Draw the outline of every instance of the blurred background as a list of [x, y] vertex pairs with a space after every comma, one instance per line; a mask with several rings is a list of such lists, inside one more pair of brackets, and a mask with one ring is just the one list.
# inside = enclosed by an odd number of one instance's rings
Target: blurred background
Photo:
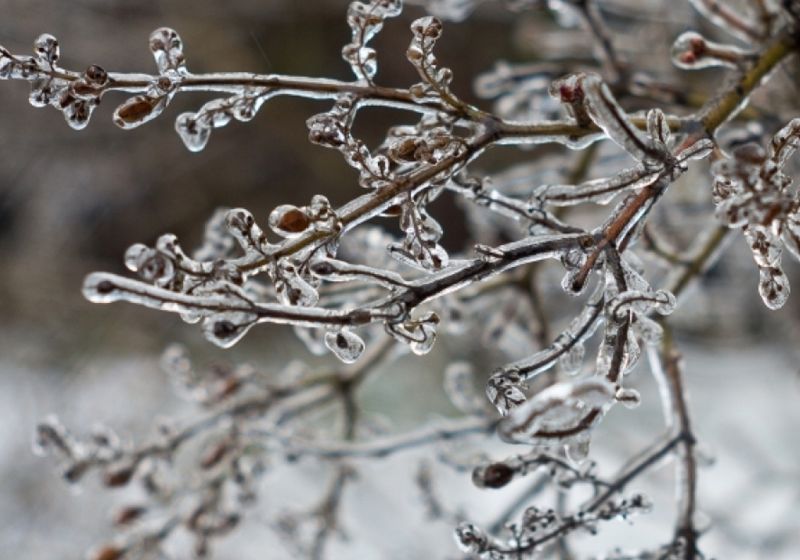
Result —
[[[249, 208], [263, 225], [270, 210], [282, 203], [306, 204], [314, 193], [324, 193], [336, 206], [361, 193], [354, 174], [338, 153], [308, 144], [305, 118], [327, 109], [327, 104], [282, 97], [267, 103], [251, 124], [234, 123], [214, 133], [205, 151], [190, 154], [173, 130], [173, 117], [208, 100], [201, 95], [179, 95], [161, 118], [128, 133], [111, 124], [111, 112], [125, 97], [108, 95], [85, 131], [73, 132], [54, 109], [35, 109], [27, 103], [28, 84], [4, 82], [0, 86], [0, 483], [0, 557], [81, 559], [86, 549], [111, 534], [106, 513], [120, 497], [89, 484], [76, 494], [61, 482], [51, 462], [32, 456], [30, 443], [36, 420], [55, 412], [70, 426], [87, 427], [99, 420], [134, 438], [146, 435], [156, 415], [182, 416], [192, 411], [174, 397], [156, 362], [168, 342], [185, 343], [200, 364], [252, 362], [263, 368], [280, 367], [293, 357], [317, 363], [287, 330], [259, 326], [234, 349], [223, 351], [206, 344], [198, 328], [183, 324], [177, 317], [126, 305], [92, 306], [79, 294], [83, 276], [94, 270], [123, 272], [122, 254], [134, 242], [152, 243], [162, 232], [176, 233], [187, 248], [197, 245], [206, 219], [220, 206]], [[705, 549], [717, 558], [798, 558], [800, 539], [790, 528], [800, 526], [800, 407], [800, 299], [795, 295], [781, 312], [767, 313], [756, 294], [756, 270], [739, 235], [723, 260], [687, 298], [675, 319], [684, 347], [698, 433], [718, 460], [702, 474], [700, 507], [717, 523]], [[172, 0], [0, 0], [0, 43], [14, 53], [29, 53], [33, 38], [46, 31], [60, 39], [63, 67], [79, 70], [96, 63], [110, 71], [154, 71], [146, 39], [156, 27], [173, 26], [183, 37], [189, 68], [195, 72], [232, 70], [351, 79], [339, 52], [351, 34], [344, 20], [347, 2], [340, 0]], [[355, 550], [337, 542], [332, 558], [401, 558], [454, 557], [449, 526], [428, 524], [411, 480], [417, 455], [366, 465], [348, 528]], [[491, 107], [472, 94], [472, 80], [499, 60], [535, 61], [563, 48], [578, 58], [592, 56], [581, 31], [559, 29], [548, 12], [538, 9], [514, 14], [495, 2], [483, 2], [468, 20], [447, 25], [436, 55], [455, 72], [455, 91], [472, 102]], [[464, 349], [464, 342], [445, 343], [424, 359], [407, 357], [369, 389], [365, 406], [379, 408], [399, 426], [411, 426], [418, 417], [452, 413], [440, 388], [443, 365]], [[685, 2], [620, 2], [602, 2], [621, 49], [634, 63], [673, 78], [679, 74], [666, 64], [671, 37], [700, 23]], [[662, 428], [656, 393], [644, 366], [638, 380], [646, 403], [634, 412], [615, 411], [601, 429], [594, 447], [610, 460], [639, 447]], [[403, 87], [418, 80], [404, 55], [409, 40], [408, 23], [424, 11], [410, 5], [400, 19], [391, 21], [374, 42], [379, 54], [379, 83]], [[270, 512], [286, 506], [277, 487], [251, 523], [219, 551], [218, 558], [290, 558], [266, 528]], [[632, 547], [669, 540], [670, 511], [657, 508], [653, 515], [608, 536], [610, 542], [630, 542]], [[675, 189], [673, 204], [701, 221], [710, 215], [710, 202], [696, 193], [708, 185], [703, 168]], [[478, 492], [464, 476], [440, 483], [458, 494], [456, 506], [501, 507], [507, 496]], [[410, 117], [372, 108], [358, 121], [356, 133], [374, 147], [388, 125]], [[456, 250], [464, 236], [463, 213], [445, 198], [434, 208], [447, 233], [443, 243]], [[671, 468], [658, 469], [646, 490], [669, 505], [672, 491]], [[540, 154], [500, 152], [476, 165], [487, 172]], [[657, 218], [680, 244], [691, 240], [673, 214]], [[776, 89], [754, 103], [779, 103], [797, 94], [796, 85]], [[282, 475], [299, 480], [316, 480], [320, 474], [309, 466]], [[716, 84], [716, 74], [706, 73], [692, 79], [710, 92]], [[797, 263], [786, 263], [795, 286], [800, 286]], [[603, 543], [588, 540], [584, 551], [605, 551]], [[788, 71], [777, 79], [792, 84]]]

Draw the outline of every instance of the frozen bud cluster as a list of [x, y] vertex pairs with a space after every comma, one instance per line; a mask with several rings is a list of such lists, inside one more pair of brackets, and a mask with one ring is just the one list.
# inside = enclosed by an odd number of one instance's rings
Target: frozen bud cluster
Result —
[[367, 46], [369, 42], [383, 27], [385, 19], [399, 15], [402, 10], [402, 0], [372, 0], [368, 2], [355, 1], [350, 4], [347, 15], [347, 21], [352, 31], [352, 41], [342, 48], [342, 58], [350, 65], [357, 79], [370, 83], [377, 71], [377, 56], [375, 50]]
[[72, 128], [78, 130], [86, 127], [94, 110], [99, 103], [109, 76], [100, 66], [92, 65], [82, 74], [68, 72], [59, 67], [60, 49], [58, 40], [50, 34], [42, 34], [33, 43], [33, 56], [16, 56], [0, 45], [0, 79], [26, 80], [31, 83], [30, 103], [35, 107], [51, 106], [62, 112], [67, 123]]
[[797, 187], [783, 169], [800, 144], [800, 119], [794, 119], [775, 134], [766, 149], [756, 143], [750, 142], [735, 147], [728, 156], [715, 162], [712, 168], [714, 178], [713, 195], [718, 219], [730, 228], [741, 228], [750, 247], [759, 272], [759, 292], [766, 306], [773, 309], [781, 308], [788, 298], [790, 289], [788, 279], [782, 268], [781, 263], [784, 246], [795, 258], [800, 259], [800, 201], [797, 194]]

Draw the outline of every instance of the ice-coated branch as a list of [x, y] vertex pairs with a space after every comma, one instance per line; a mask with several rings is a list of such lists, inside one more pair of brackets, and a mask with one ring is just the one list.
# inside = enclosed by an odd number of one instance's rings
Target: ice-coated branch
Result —
[[[268, 461], [316, 460], [331, 467], [325, 489], [310, 509], [269, 524], [302, 556], [322, 559], [332, 536], [343, 533], [342, 518], [360, 459], [382, 460], [401, 451], [457, 442], [439, 457], [482, 489], [515, 488], [520, 479], [536, 474], [532, 485], [520, 489], [486, 532], [460, 515], [439, 515], [456, 526], [456, 542], [469, 557], [496, 560], [534, 558], [554, 547], [567, 558], [575, 531], [595, 532], [600, 523], [648, 511], [650, 501], [630, 487], [670, 453], [678, 456], [679, 503], [673, 541], [657, 552], [688, 559], [700, 557], [693, 518], [697, 492], [697, 464], [682, 371], [666, 317], [676, 308], [678, 295], [715, 260], [730, 228], [742, 228], [760, 273], [759, 291], [770, 308], [781, 307], [790, 290], [780, 264], [783, 248], [800, 258], [800, 209], [790, 159], [800, 145], [800, 119], [780, 113], [779, 131], [747, 127], [748, 141], [729, 142], [721, 127], [762, 113], [742, 113], [751, 96], [799, 46], [792, 2], [779, 10], [770, 2], [757, 2], [758, 22], [715, 0], [691, 0], [699, 13], [746, 45], [717, 44], [690, 30], [675, 38], [671, 61], [681, 69], [728, 68], [717, 92], [702, 104], [679, 83], [647, 73], [606, 26], [604, 4], [590, 0], [556, 0], [546, 3], [562, 23], [581, 23], [601, 64], [572, 54], [534, 65], [499, 64], [476, 83], [479, 96], [499, 98], [492, 113], [455, 94], [454, 76], [437, 50], [445, 25], [433, 15], [412, 21], [406, 57], [421, 81], [404, 88], [380, 85], [375, 36], [403, 11], [400, 0], [355, 0], [346, 12], [350, 38], [340, 54], [355, 75], [352, 81], [274, 74], [190, 72], [180, 35], [168, 27], [155, 30], [148, 41], [157, 69], [152, 73], [109, 72], [95, 65], [83, 72], [61, 69], [59, 43], [49, 34], [36, 39], [33, 56], [17, 55], [0, 46], [0, 78], [31, 82], [31, 104], [58, 108], [73, 128], [83, 128], [105, 95], [126, 94], [112, 117], [119, 127], [130, 130], [160, 116], [179, 93], [214, 93], [198, 111], [177, 116], [175, 128], [190, 151], [202, 151], [213, 129], [254, 118], [264, 103], [277, 96], [303, 97], [328, 104], [306, 121], [310, 143], [337, 151], [356, 174], [364, 193], [335, 208], [322, 192], [301, 205], [281, 204], [269, 212], [264, 229], [247, 209], [220, 209], [207, 223], [202, 245], [190, 253], [169, 233], [150, 246], [135, 243], [124, 256], [132, 277], [96, 272], [85, 279], [84, 296], [96, 303], [123, 301], [178, 314], [186, 323], [200, 323], [208, 340], [227, 349], [259, 322], [289, 325], [313, 353], [330, 352], [346, 365], [317, 371], [293, 362], [274, 375], [243, 366], [203, 374], [194, 369], [183, 352], [172, 349], [165, 360], [179, 391], [205, 410], [181, 426], [162, 425], [148, 442], [135, 447], [104, 428], [79, 438], [53, 419], [39, 425], [38, 444], [58, 455], [68, 481], [98, 471], [109, 488], [141, 481], [147, 499], [118, 512], [121, 527], [153, 520], [97, 551], [96, 560], [119, 560], [163, 553], [163, 545], [180, 527], [192, 533], [196, 557], [207, 555], [211, 541], [238, 526]], [[444, 391], [461, 416], [417, 425], [399, 433], [379, 429], [358, 396], [363, 380], [406, 349], [424, 355], [447, 330], [470, 340], [465, 355], [429, 374], [444, 372]], [[628, 460], [614, 476], [599, 476], [589, 455], [593, 432], [614, 405], [637, 406], [642, 398], [628, 379], [644, 351], [653, 361], [668, 421], [667, 432]], [[708, 190], [723, 226], [709, 227], [684, 253], [652, 233], [652, 217], [693, 161], [712, 158], [713, 188]], [[412, 118], [387, 129], [375, 147], [357, 136], [359, 112], [370, 105], [395, 109]], [[464, 239], [445, 237], [454, 225], [436, 214], [441, 206], [456, 203], [464, 211]], [[480, 1], [445, 0], [431, 3], [432, 12], [463, 18]], [[494, 438], [518, 449], [497, 459], [471, 448]], [[498, 145], [518, 148], [516, 164], [481, 157]], [[583, 298], [565, 318], [551, 316], [563, 293]], [[197, 476], [169, 480], [181, 454], [187, 455]], [[468, 361], [470, 351], [484, 351], [494, 368], [488, 376]], [[431, 510], [447, 511], [433, 496], [432, 477], [418, 477]], [[561, 492], [554, 509], [535, 504], [549, 484]], [[657, 275], [638, 260], [642, 248], [658, 256]], [[379, 217], [395, 219], [399, 232], [371, 224]], [[484, 161], [507, 167], [496, 174], [476, 169]], [[586, 485], [592, 494], [577, 502], [569, 492]], [[518, 9], [540, 4], [508, 1]], [[657, 290], [649, 277], [662, 278]]]

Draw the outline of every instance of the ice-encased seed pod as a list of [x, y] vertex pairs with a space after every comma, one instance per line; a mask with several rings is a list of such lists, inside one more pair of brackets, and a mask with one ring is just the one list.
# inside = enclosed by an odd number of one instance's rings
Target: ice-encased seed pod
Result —
[[311, 226], [311, 218], [305, 210], [289, 204], [276, 207], [270, 214], [268, 220], [269, 227], [276, 233], [284, 237], [295, 237], [301, 234]]
[[134, 128], [146, 123], [160, 115], [163, 110], [166, 106], [167, 100], [165, 96], [159, 96], [139, 95], [129, 99], [115, 109], [113, 120], [116, 125], [126, 130]]

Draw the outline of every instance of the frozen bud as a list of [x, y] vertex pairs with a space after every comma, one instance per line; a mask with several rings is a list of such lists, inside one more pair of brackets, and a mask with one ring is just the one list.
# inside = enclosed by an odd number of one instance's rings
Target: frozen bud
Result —
[[473, 524], [469, 523], [461, 523], [455, 530], [455, 539], [457, 544], [462, 551], [468, 554], [479, 554], [487, 550], [488, 544], [488, 538], [482, 530]]
[[364, 351], [365, 347], [364, 341], [357, 335], [347, 330], [343, 329], [339, 331], [330, 331], [325, 334], [324, 341], [325, 345], [344, 363], [352, 363], [356, 361]]
[[750, 53], [736, 47], [716, 43], [709, 41], [697, 33], [693, 32], [686, 32], [679, 36], [674, 43], [672, 49], [672, 60], [675, 65], [684, 69], [698, 69], [716, 66], [723, 66], [735, 68], [745, 61]]
[[203, 328], [206, 338], [215, 344], [223, 348], [229, 348], [239, 341], [255, 323], [257, 319], [256, 315], [250, 313], [238, 312], [228, 312], [226, 313], [220, 313], [208, 318], [204, 321]]
[[70, 434], [57, 417], [53, 416], [49, 416], [39, 423], [36, 428], [36, 432], [33, 444], [33, 450], [35, 454], [42, 456], [46, 455], [51, 449], [55, 449], [66, 457], [72, 457], [74, 444]]
[[99, 98], [95, 97], [90, 99], [71, 99], [64, 107], [62, 112], [66, 122], [73, 130], [83, 130], [88, 124], [92, 114], [99, 102]]
[[788, 160], [800, 146], [800, 117], [792, 120], [784, 127], [775, 134], [771, 140], [769, 147], [769, 156], [780, 169], [784, 166]]
[[76, 484], [81, 481], [84, 476], [90, 469], [90, 463], [86, 461], [81, 460], [68, 463], [61, 473], [65, 481], [70, 484]]
[[108, 80], [108, 75], [106, 71], [101, 67], [97, 65], [93, 65], [88, 67], [84, 74], [84, 78], [87, 83], [97, 86], [102, 86], [106, 84]]
[[121, 465], [114, 465], [107, 468], [103, 475], [103, 481], [106, 486], [111, 487], [119, 487], [127, 485], [132, 478], [136, 470], [136, 465], [128, 464], [123, 464]]
[[88, 555], [89, 560], [121, 560], [126, 554], [126, 549], [120, 546], [111, 544], [102, 546]]
[[523, 391], [524, 387], [524, 382], [520, 375], [514, 372], [509, 372], [501, 371], [492, 375], [487, 382], [486, 393], [488, 398], [495, 406], [502, 415], [506, 416], [514, 408], [526, 402], [526, 397]]
[[473, 472], [472, 480], [474, 484], [480, 488], [502, 488], [511, 481], [515, 473], [514, 469], [505, 463], [501, 462], [497, 462], [485, 466], [477, 467]]
[[759, 269], [759, 292], [766, 306], [770, 309], [775, 310], [781, 308], [787, 300], [790, 292], [789, 280], [781, 268], [775, 267], [764, 267]]
[[157, 117], [163, 111], [167, 104], [167, 100], [166, 96], [158, 96], [141, 95], [130, 98], [115, 110], [113, 118], [115, 124], [121, 128], [126, 129], [131, 129], [137, 127], [150, 121]]
[[181, 139], [189, 150], [193, 152], [198, 152], [203, 150], [207, 144], [211, 133], [211, 126], [205, 122], [200, 120], [195, 113], [187, 112], [178, 116], [175, 122], [175, 129]]
[[591, 121], [585, 106], [585, 92], [583, 88], [582, 82], [584, 74], [572, 74], [552, 82], [549, 88], [550, 96], [562, 102], [578, 125], [584, 127], [589, 125]]
[[442, 23], [438, 18], [429, 16], [416, 19], [411, 25], [411, 31], [415, 36], [427, 38], [432, 40], [436, 40], [440, 38], [442, 33], [443, 27]]
[[156, 30], [150, 35], [149, 42], [150, 49], [155, 59], [159, 72], [163, 73], [169, 70], [185, 70], [185, 60], [182, 41], [177, 32], [172, 29], [164, 27]]
[[638, 513], [645, 514], [650, 512], [653, 506], [652, 502], [646, 494], [637, 493], [628, 498], [627, 501], [628, 511], [631, 513]]
[[311, 224], [311, 219], [305, 210], [292, 205], [280, 205], [270, 213], [268, 220], [269, 227], [276, 233], [284, 237], [295, 237], [301, 234], [309, 228]]
[[[175, 276], [175, 263], [172, 258], [163, 252], [148, 248], [141, 250], [142, 246], [137, 244], [129, 248], [125, 256], [125, 263], [132, 271], [136, 271], [140, 277], [145, 281], [162, 287], [167, 285], [172, 281]], [[137, 260], [133, 262], [134, 256]]]
[[782, 247], [778, 241], [778, 237], [772, 229], [759, 225], [745, 226], [744, 233], [749, 244], [755, 261], [759, 267], [775, 267], [780, 266], [782, 251]]
[[60, 50], [58, 41], [53, 35], [47, 34], [41, 34], [34, 42], [34, 53], [38, 61], [52, 68], [60, 57]]
[[141, 506], [125, 506], [116, 511], [113, 517], [113, 522], [115, 526], [122, 527], [127, 526], [139, 520], [147, 511], [147, 509]]

